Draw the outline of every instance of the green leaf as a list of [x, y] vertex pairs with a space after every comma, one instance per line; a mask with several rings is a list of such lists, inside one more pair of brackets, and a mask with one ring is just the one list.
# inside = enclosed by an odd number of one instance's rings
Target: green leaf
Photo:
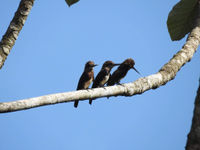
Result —
[[172, 40], [173, 41], [182, 39], [185, 35], [191, 31], [194, 26], [194, 22], [196, 17], [197, 7], [198, 6], [197, 4], [198, 0], [182, 0], [176, 4], [170, 12], [168, 16], [167, 24], [169, 33]]
[[73, 4], [79, 1], [80, 0], [65, 0], [69, 7]]

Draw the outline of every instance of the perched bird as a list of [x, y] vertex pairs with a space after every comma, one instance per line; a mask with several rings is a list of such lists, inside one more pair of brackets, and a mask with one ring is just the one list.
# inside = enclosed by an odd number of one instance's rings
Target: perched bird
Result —
[[[84, 71], [81, 76], [79, 80], [77, 90], [86, 89], [88, 89], [89, 85], [91, 84], [94, 79], [94, 74], [93, 67], [98, 66], [92, 61], [88, 61], [85, 65]], [[79, 100], [76, 100], [74, 103], [74, 107], [77, 107], [78, 105]]]
[[107, 85], [110, 86], [114, 85], [115, 84], [120, 84], [120, 80], [124, 78], [129, 70], [132, 69], [133, 69], [139, 74], [140, 74], [136, 69], [134, 66], [135, 64], [134, 60], [131, 58], [126, 59], [123, 63], [119, 64], [121, 65], [117, 68], [116, 72], [115, 70], [114, 72], [109, 79]]
[[[111, 69], [115, 66], [120, 65], [121, 64], [115, 64], [115, 63], [111, 61], [108, 61], [104, 62], [104, 63], [100, 71], [93, 82], [92, 88], [102, 87], [106, 84], [109, 79], [111, 75], [110, 73]], [[89, 104], [92, 104], [92, 100], [94, 99], [90, 99], [89, 102]]]

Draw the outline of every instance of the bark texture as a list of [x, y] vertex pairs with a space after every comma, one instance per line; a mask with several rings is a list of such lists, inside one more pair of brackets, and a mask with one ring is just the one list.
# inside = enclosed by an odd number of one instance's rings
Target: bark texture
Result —
[[190, 132], [188, 135], [188, 138], [186, 146], [186, 150], [200, 150], [200, 84], [199, 82], [199, 87], [197, 93], [197, 94], [194, 105], [195, 105], [194, 109], [193, 116], [192, 124]]
[[0, 69], [1, 69], [4, 63], [12, 48], [15, 43], [16, 40], [24, 24], [31, 9], [34, 3], [34, 0], [21, 0], [21, 1], [17, 10], [14, 16], [14, 17], [10, 23], [10, 24], [5, 34], [2, 38], [2, 39], [0, 43]]
[[176, 74], [184, 64], [190, 60], [194, 54], [200, 42], [200, 27], [195, 27], [192, 31], [188, 37], [188, 38], [185, 44], [182, 48], [178, 53], [174, 55], [172, 59], [160, 69], [158, 73], [142, 78], [140, 78], [134, 82], [121, 85], [113, 86], [102, 88], [97, 88], [86, 90], [82, 90], [62, 93], [54, 94], [43, 96], [16, 101], [0, 103], [0, 113], [10, 112], [15, 111], [33, 108], [34, 107], [38, 107], [40, 106], [53, 104], [66, 102], [70, 102], [76, 100], [80, 100], [93, 99], [101, 97], [117, 96], [121, 95], [122, 96], [131, 96], [136, 94], [140, 94], [150, 89], [154, 89], [160, 87], [158, 86], [164, 85], [169, 81], [175, 78]]

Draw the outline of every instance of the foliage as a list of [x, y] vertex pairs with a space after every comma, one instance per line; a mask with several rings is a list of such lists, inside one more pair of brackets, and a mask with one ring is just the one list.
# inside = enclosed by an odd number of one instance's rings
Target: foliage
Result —
[[68, 5], [69, 6], [70, 6], [79, 1], [80, 0], [65, 0]]
[[175, 40], [179, 40], [181, 39], [194, 28], [194, 21], [197, 13], [197, 4], [198, 0], [182, 0], [176, 4], [170, 12], [168, 18], [167, 23], [168, 29], [170, 36], [173, 41]]

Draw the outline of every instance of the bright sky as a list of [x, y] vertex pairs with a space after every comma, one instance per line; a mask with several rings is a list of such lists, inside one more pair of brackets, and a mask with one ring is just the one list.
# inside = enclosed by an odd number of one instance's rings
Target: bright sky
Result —
[[[66, 4], [64, 0], [41, 0], [35, 2], [27, 21], [18, 38], [15, 45], [0, 72], [0, 102], [17, 100], [61, 92], [65, 92], [75, 90], [86, 61], [91, 60], [100, 65], [94, 69], [96, 75], [104, 61], [109, 60], [119, 63], [130, 57], [134, 59], [136, 63], [136, 68], [145, 76], [155, 73], [184, 45], [185, 39], [177, 42], [172, 42], [169, 36], [166, 24], [168, 14], [173, 6], [179, 0], [167, 0], [163, 1], [159, 0], [146, 1], [132, 0], [83, 0], [69, 8]], [[3, 150], [47, 150], [53, 150], [57, 149], [62, 150], [120, 150], [124, 149], [129, 150], [183, 150], [185, 146], [187, 135], [190, 129], [192, 117], [194, 100], [199, 81], [200, 71], [197, 66], [200, 66], [200, 54], [198, 50], [192, 60], [181, 69], [174, 80], [163, 86], [155, 90], [151, 90], [140, 95], [129, 97], [112, 97], [109, 99], [103, 98], [95, 100], [92, 106], [88, 105], [88, 101], [80, 102], [77, 109], [73, 108], [73, 103], [65, 103], [54, 105], [41, 107], [28, 110], [4, 114], [0, 114], [0, 149]], [[0, 2], [0, 36], [4, 34], [18, 6], [19, 0], [7, 0]], [[140, 77], [137, 73], [131, 70], [121, 82], [125, 83], [133, 81]]]

